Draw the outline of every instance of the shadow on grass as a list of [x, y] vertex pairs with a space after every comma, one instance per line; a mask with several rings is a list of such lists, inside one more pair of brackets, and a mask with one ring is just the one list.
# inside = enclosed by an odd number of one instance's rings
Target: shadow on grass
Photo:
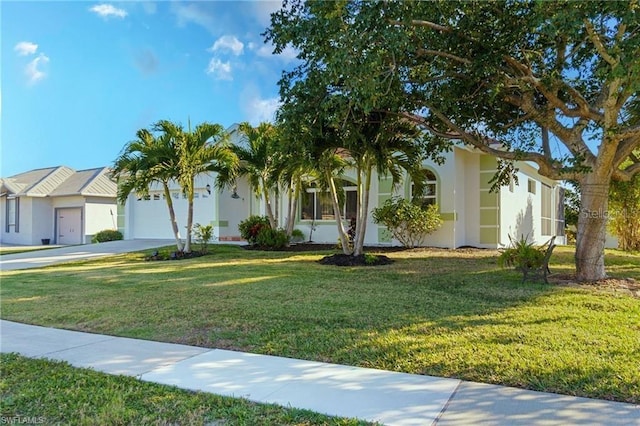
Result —
[[[3, 274], [2, 317], [11, 320], [108, 334], [259, 353], [509, 385], [579, 395], [633, 401], [640, 401], [640, 385], [633, 372], [634, 354], [640, 351], [638, 333], [629, 317], [640, 317], [640, 308], [635, 300], [598, 295], [536, 283], [522, 284], [519, 273], [496, 268], [494, 251], [462, 252], [441, 250], [389, 253], [396, 263], [379, 267], [336, 268], [320, 265], [315, 261], [328, 252], [310, 253], [248, 252], [238, 248], [225, 248], [208, 256], [174, 262], [143, 262], [133, 255], [44, 269]], [[607, 310], [590, 309], [595, 300], [607, 299]], [[603, 381], [598, 371], [618, 371], [609, 381]], [[570, 368], [576, 369], [572, 376], [564, 376]]]

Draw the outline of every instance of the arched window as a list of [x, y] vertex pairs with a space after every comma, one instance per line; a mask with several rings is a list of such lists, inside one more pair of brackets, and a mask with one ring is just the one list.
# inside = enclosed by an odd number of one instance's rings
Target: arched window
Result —
[[414, 189], [414, 185], [412, 182], [411, 189], [411, 197], [412, 201], [423, 207], [437, 203], [437, 179], [435, 173], [429, 170], [424, 170], [426, 178], [424, 187], [422, 193], [415, 193]]
[[[302, 195], [300, 200], [301, 208], [300, 212], [302, 220], [335, 220], [331, 197], [329, 192], [320, 190], [315, 183], [311, 183]], [[343, 219], [349, 219], [357, 217], [357, 189], [354, 183], [344, 180], [338, 180], [335, 184], [341, 185], [345, 193], [344, 201], [341, 204]]]

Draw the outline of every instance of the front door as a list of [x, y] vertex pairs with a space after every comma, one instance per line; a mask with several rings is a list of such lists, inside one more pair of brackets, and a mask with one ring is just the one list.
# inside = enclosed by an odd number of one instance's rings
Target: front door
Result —
[[57, 210], [57, 229], [58, 233], [57, 244], [64, 245], [82, 244], [82, 213], [81, 208], [66, 208]]

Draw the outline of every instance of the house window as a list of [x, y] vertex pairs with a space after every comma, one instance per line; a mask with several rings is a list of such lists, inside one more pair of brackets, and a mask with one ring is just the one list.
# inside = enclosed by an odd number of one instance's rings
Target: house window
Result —
[[156, 193], [157, 194], [153, 194], [153, 200], [155, 201], [160, 200], [160, 194]]
[[179, 193], [177, 192], [173, 192], [172, 194], [172, 198], [178, 200], [179, 198]]
[[194, 198], [198, 198], [200, 197], [200, 193], [198, 192], [194, 192]]
[[552, 189], [549, 185], [541, 184], [541, 234], [547, 236], [554, 235], [553, 223], [552, 212]]
[[413, 182], [411, 185], [411, 198], [413, 202], [419, 205], [423, 208], [433, 204], [437, 204], [437, 179], [435, 173], [429, 170], [424, 170], [426, 176], [425, 185], [421, 193], [416, 193]]
[[555, 235], [561, 237], [565, 235], [565, 212], [564, 214], [565, 195], [564, 188], [560, 187], [556, 187], [556, 203], [555, 201], [556, 209], [556, 226]]
[[528, 192], [532, 194], [536, 194], [536, 183], [534, 180], [530, 179], [528, 181]]
[[[335, 220], [334, 210], [329, 191], [323, 191], [317, 188], [315, 183], [312, 183], [308, 189], [301, 195], [301, 220]], [[341, 213], [344, 219], [349, 219], [357, 217], [357, 188], [350, 182], [342, 180], [337, 182], [338, 185], [342, 185], [345, 195], [344, 200], [341, 204]]]
[[14, 231], [12, 232], [19, 233], [19, 198], [7, 198], [6, 207], [6, 218], [5, 231], [8, 232]]

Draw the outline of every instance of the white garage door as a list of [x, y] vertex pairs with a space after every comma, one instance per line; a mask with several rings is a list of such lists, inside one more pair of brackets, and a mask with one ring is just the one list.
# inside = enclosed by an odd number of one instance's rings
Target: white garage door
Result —
[[57, 223], [57, 244], [66, 245], [82, 244], [82, 208], [65, 208], [63, 209], [58, 209], [56, 217]]

